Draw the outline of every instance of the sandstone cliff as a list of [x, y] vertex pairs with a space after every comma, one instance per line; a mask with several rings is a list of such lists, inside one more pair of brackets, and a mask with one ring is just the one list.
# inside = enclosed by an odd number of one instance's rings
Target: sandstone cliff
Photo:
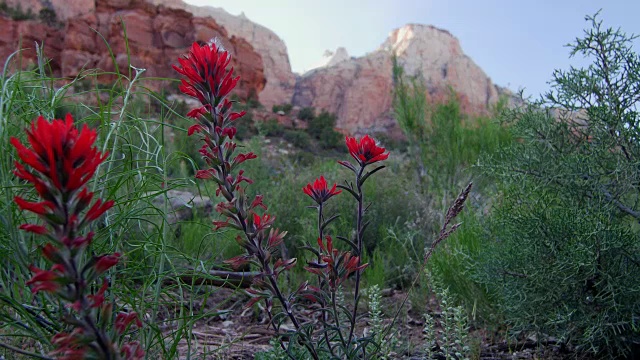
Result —
[[[195, 17], [189, 12], [151, 4], [143, 0], [74, 0], [70, 2], [39, 0], [10, 0], [19, 2], [24, 9], [26, 2], [33, 2], [33, 9], [53, 6], [54, 13], [67, 14], [65, 18], [59, 18], [57, 24], [48, 25], [36, 20], [16, 20], [0, 15], [0, 61], [19, 48], [20, 41], [26, 50], [22, 52], [23, 62], [35, 61], [34, 42], [45, 43], [45, 53], [51, 60], [50, 64], [55, 76], [75, 77], [84, 69], [98, 68], [104, 71], [113, 71], [115, 67], [102, 37], [106, 39], [121, 71], [126, 72], [128, 60], [122, 22], [126, 25], [131, 65], [147, 69], [145, 77], [178, 77], [171, 67], [179, 56], [183, 55], [194, 41], [205, 42], [216, 36], [233, 55], [233, 66], [241, 79], [236, 94], [243, 98], [260, 93], [265, 86], [264, 66], [261, 57], [245, 39], [229, 35], [224, 28], [211, 18]], [[147, 82], [146, 86], [157, 87], [159, 82]], [[73, 9], [74, 3], [79, 8]], [[103, 77], [104, 82], [110, 80]]]
[[458, 95], [463, 111], [467, 113], [482, 114], [499, 99], [499, 90], [479, 67], [467, 56], [463, 53], [458, 40], [448, 32], [431, 26], [411, 24], [393, 31], [388, 38], [377, 50], [362, 57], [353, 59], [342, 59], [310, 71], [298, 78], [293, 101], [294, 105], [305, 107], [310, 106], [338, 114], [337, 127], [349, 133], [397, 132], [397, 128], [391, 112], [393, 83], [392, 74], [392, 56], [396, 56], [408, 75], [422, 77], [427, 89], [427, 96], [432, 103], [446, 100], [452, 88]]
[[[0, 14], [0, 61], [16, 50], [20, 40], [24, 47], [33, 47], [34, 41], [45, 42], [45, 50], [56, 76], [74, 77], [83, 69], [99, 68], [111, 72], [114, 66], [103, 40], [93, 29], [104, 36], [114, 52], [119, 68], [126, 69], [127, 57], [120, 19], [126, 23], [132, 64], [148, 70], [145, 76], [177, 78], [170, 66], [193, 41], [205, 42], [217, 36], [233, 55], [234, 66], [241, 79], [236, 94], [243, 98], [257, 95], [259, 100], [267, 109], [276, 104], [291, 103], [299, 107], [314, 106], [318, 111], [325, 110], [337, 114], [337, 127], [344, 132], [355, 134], [383, 132], [398, 134], [399, 130], [392, 115], [392, 56], [396, 56], [408, 75], [421, 77], [426, 87], [428, 99], [432, 102], [446, 101], [451, 88], [457, 93], [464, 113], [483, 114], [503, 95], [510, 96], [509, 91], [495, 86], [487, 76], [462, 50], [458, 40], [448, 32], [431, 26], [411, 24], [393, 31], [378, 49], [360, 58], [351, 58], [343, 47], [328, 53], [318, 68], [298, 76], [292, 73], [285, 44], [275, 33], [243, 16], [232, 16], [220, 8], [190, 6], [179, 0], [5, 0], [10, 7], [19, 4], [35, 13], [43, 9], [54, 9], [58, 17], [58, 24], [48, 24], [35, 20], [16, 21]], [[34, 50], [22, 52], [27, 61], [36, 59]]]
[[266, 81], [265, 89], [259, 94], [259, 101], [269, 109], [274, 105], [291, 102], [295, 83], [295, 76], [292, 71], [285, 43], [274, 32], [263, 26], [255, 23], [242, 14], [238, 16], [231, 15], [223, 9], [209, 6], [201, 7], [193, 6], [185, 3], [181, 0], [148, 0], [153, 3], [175, 8], [183, 9], [202, 17], [210, 17], [225, 28], [230, 35], [242, 38], [249, 42], [261, 56], [264, 64], [264, 70]]

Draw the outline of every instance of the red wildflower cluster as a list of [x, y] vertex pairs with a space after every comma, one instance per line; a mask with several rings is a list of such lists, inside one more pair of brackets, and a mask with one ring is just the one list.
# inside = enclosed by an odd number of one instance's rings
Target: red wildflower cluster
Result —
[[[225, 199], [214, 208], [224, 219], [214, 221], [215, 230], [227, 227], [243, 232], [235, 239], [247, 252], [226, 261], [233, 267], [239, 267], [250, 262], [260, 268], [260, 275], [255, 277], [252, 287], [246, 291], [252, 298], [248, 306], [263, 299], [275, 332], [280, 330], [272, 313], [273, 299], [278, 298], [284, 315], [290, 320], [297, 331], [302, 331], [303, 327], [293, 312], [293, 305], [299, 296], [311, 297], [319, 301], [322, 309], [319, 316], [324, 326], [322, 332], [325, 344], [333, 356], [337, 357], [331, 339], [341, 339], [345, 349], [351, 346], [354, 333], [359, 296], [360, 273], [368, 264], [362, 264], [359, 255], [363, 250], [362, 238], [366, 227], [363, 217], [366, 210], [362, 186], [369, 176], [385, 166], [380, 166], [373, 170], [365, 173], [365, 166], [387, 159], [389, 154], [370, 137], [365, 136], [359, 141], [351, 137], [345, 139], [351, 155], [357, 162], [358, 168], [346, 160], [339, 163], [352, 170], [356, 176], [355, 183], [340, 187], [353, 195], [357, 202], [356, 236], [353, 241], [338, 237], [350, 245], [354, 252], [342, 251], [334, 248], [332, 238], [327, 236], [325, 245], [323, 233], [331, 221], [336, 219], [337, 215], [325, 219], [322, 205], [330, 198], [341, 193], [336, 184], [329, 187], [324, 175], [303, 187], [303, 192], [316, 202], [318, 213], [318, 251], [309, 244], [305, 248], [317, 255], [317, 260], [308, 263], [307, 270], [319, 276], [319, 287], [313, 287], [304, 282], [293, 294], [285, 295], [278, 286], [278, 277], [281, 272], [289, 269], [296, 264], [296, 259], [283, 260], [273, 258], [286, 233], [272, 228], [275, 218], [270, 214], [258, 211], [258, 207], [268, 210], [260, 195], [251, 202], [246, 198], [244, 185], [252, 183], [238, 167], [244, 162], [257, 157], [251, 152], [234, 155], [236, 144], [233, 140], [237, 131], [232, 122], [246, 114], [232, 111], [233, 103], [226, 98], [240, 78], [233, 76], [233, 68], [226, 70], [232, 57], [216, 42], [209, 45], [194, 44], [186, 57], [179, 59], [179, 65], [173, 68], [185, 77], [179, 89], [185, 94], [199, 100], [202, 105], [186, 114], [197, 122], [188, 129], [188, 135], [199, 133], [205, 143], [199, 151], [208, 167], [197, 172], [196, 178], [213, 180], [218, 184], [216, 195], [222, 195]], [[340, 326], [326, 324], [329, 317], [329, 302], [334, 301], [337, 287], [353, 273], [356, 273], [354, 303], [348, 336], [343, 336]], [[320, 359], [313, 339], [305, 331], [305, 335], [299, 338], [313, 359]], [[330, 301], [326, 295], [327, 283], [332, 296]]]
[[[389, 155], [388, 151], [385, 155], [385, 148], [378, 146], [373, 138], [367, 135], [366, 135], [358, 141], [355, 137], [345, 137], [346, 144], [351, 155], [361, 166], [363, 166], [387, 159]], [[344, 161], [339, 163], [352, 169], [352, 166], [348, 166], [348, 162]]]
[[[105, 280], [99, 291], [92, 294], [91, 287], [95, 280], [118, 262], [119, 253], [93, 257], [81, 266], [85, 249], [93, 240], [93, 232], [82, 235], [81, 229], [99, 218], [114, 205], [113, 201], [93, 200], [94, 193], [88, 191], [86, 185], [95, 173], [98, 166], [106, 159], [107, 154], [101, 154], [94, 145], [97, 135], [95, 130], [90, 130], [85, 124], [80, 131], [74, 126], [71, 114], [63, 120], [54, 119], [51, 123], [40, 116], [27, 131], [28, 148], [15, 137], [10, 140], [23, 163], [16, 161], [15, 175], [32, 184], [42, 201], [32, 202], [16, 195], [14, 200], [20, 208], [35, 213], [46, 225], [24, 224], [19, 227], [26, 231], [46, 236], [53, 241], [44, 245], [41, 250], [45, 259], [52, 263], [51, 269], [46, 270], [31, 266], [33, 277], [27, 282], [34, 294], [41, 291], [52, 294], [69, 303], [68, 308], [74, 310], [77, 316], [69, 315], [62, 319], [74, 330], [57, 334], [51, 339], [56, 348], [52, 354], [61, 359], [76, 359], [97, 356], [101, 358], [116, 358], [115, 342], [109, 339], [106, 330], [98, 326], [97, 318], [110, 319], [113, 305], [105, 302], [105, 293], [109, 284]], [[126, 359], [136, 359], [142, 357], [140, 349], [132, 352]]]
[[351, 273], [362, 270], [368, 266], [368, 264], [360, 264], [360, 257], [354, 256], [349, 252], [341, 251], [333, 247], [333, 242], [331, 236], [326, 236], [326, 246], [321, 238], [318, 238], [318, 244], [321, 250], [321, 258], [322, 262], [316, 262], [310, 261], [305, 269], [312, 273], [322, 276], [329, 285], [331, 292], [335, 291], [340, 284], [346, 280]]
[[309, 196], [319, 205], [325, 202], [333, 196], [341, 193], [341, 190], [336, 190], [337, 184], [333, 184], [332, 188], [330, 190], [327, 186], [327, 182], [323, 176], [319, 177], [312, 184], [310, 183], [303, 187], [303, 192]]
[[194, 43], [187, 57], [178, 59], [180, 66], [172, 66], [176, 71], [188, 78], [180, 80], [182, 83], [179, 88], [182, 92], [199, 100], [206, 105], [217, 105], [219, 101], [227, 95], [237, 84], [239, 77], [233, 77], [233, 67], [227, 72], [227, 67], [231, 60], [230, 54], [221, 47], [214, 44], [201, 46], [196, 43]]
[[[243, 231], [245, 236], [237, 236], [237, 242], [246, 249], [246, 254], [227, 260], [232, 267], [239, 267], [249, 262], [254, 262], [268, 276], [276, 277], [281, 271], [289, 268], [295, 264], [295, 259], [275, 261], [273, 269], [271, 263], [273, 256], [286, 233], [271, 228], [275, 218], [267, 213], [260, 215], [257, 208], [268, 209], [259, 194], [251, 203], [246, 197], [243, 183], [251, 184], [252, 180], [244, 176], [244, 171], [238, 168], [245, 161], [257, 158], [253, 152], [234, 154], [237, 146], [233, 140], [237, 131], [233, 125], [234, 121], [245, 115], [245, 112], [232, 112], [233, 102], [228, 100], [227, 96], [236, 85], [239, 78], [233, 76], [233, 68], [226, 70], [232, 58], [220, 45], [215, 43], [201, 46], [194, 43], [188, 55], [178, 60], [180, 64], [173, 68], [185, 77], [180, 88], [183, 93], [199, 100], [202, 106], [186, 114], [198, 122], [189, 128], [188, 134], [200, 133], [205, 144], [199, 151], [209, 168], [197, 171], [196, 178], [213, 180], [219, 185], [215, 195], [222, 195], [225, 200], [214, 207], [225, 219], [213, 221], [216, 230], [227, 227]], [[275, 291], [269, 282], [255, 283], [263, 291]]]

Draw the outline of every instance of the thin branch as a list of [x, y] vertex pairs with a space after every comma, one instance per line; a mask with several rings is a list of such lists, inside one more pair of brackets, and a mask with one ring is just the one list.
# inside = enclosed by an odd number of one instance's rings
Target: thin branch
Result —
[[54, 360], [56, 359], [50, 357], [31, 352], [15, 347], [11, 345], [0, 342], [0, 347], [5, 348], [14, 352], [39, 359], [48, 360]]

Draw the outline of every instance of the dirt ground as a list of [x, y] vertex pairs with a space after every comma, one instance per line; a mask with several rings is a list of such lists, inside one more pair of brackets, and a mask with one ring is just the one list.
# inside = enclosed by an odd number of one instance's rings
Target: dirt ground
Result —
[[[179, 346], [180, 359], [209, 359], [236, 360], [253, 359], [255, 353], [271, 349], [270, 341], [276, 332], [268, 326], [268, 321], [264, 313], [245, 307], [247, 297], [233, 290], [221, 288], [207, 298], [205, 302], [196, 303], [196, 310], [212, 310], [218, 314], [196, 321], [189, 339], [181, 339]], [[507, 342], [504, 335], [490, 333], [484, 329], [471, 329], [470, 337], [474, 354], [473, 358], [485, 360], [554, 359], [588, 359], [567, 351], [559, 345], [552, 342], [542, 345], [535, 342], [533, 338]], [[391, 358], [397, 359], [425, 359], [424, 351], [425, 341], [423, 313], [412, 311], [408, 301], [399, 318], [396, 335], [401, 341], [400, 351]], [[385, 313], [388, 324], [395, 308], [405, 300], [406, 292], [387, 290], [383, 302], [383, 309], [389, 309], [389, 313]], [[366, 316], [359, 322], [364, 325], [356, 330], [361, 334], [367, 330], [369, 320]], [[309, 308], [308, 312], [303, 311], [300, 316], [312, 321], [313, 308]], [[439, 311], [435, 299], [431, 299], [429, 303], [432, 310], [437, 316]], [[287, 330], [288, 326], [285, 322], [282, 329]], [[364, 303], [363, 312], [367, 309]]]

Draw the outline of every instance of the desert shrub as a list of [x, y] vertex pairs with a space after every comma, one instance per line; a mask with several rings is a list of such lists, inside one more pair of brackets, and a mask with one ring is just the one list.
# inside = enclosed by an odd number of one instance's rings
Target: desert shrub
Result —
[[[454, 197], [460, 184], [465, 183], [470, 179], [469, 174], [463, 174], [464, 168], [474, 164], [482, 153], [491, 152], [511, 141], [510, 133], [495, 120], [479, 117], [470, 117], [462, 112], [456, 94], [451, 90], [448, 100], [440, 104], [427, 104], [425, 96], [426, 88], [421, 77], [407, 77], [402, 68], [394, 58], [394, 94], [393, 107], [396, 120], [407, 140], [407, 149], [410, 159], [414, 164], [422, 188], [440, 192]], [[498, 106], [495, 113], [499, 113], [502, 107]]]
[[57, 26], [59, 25], [57, 17], [57, 15], [54, 9], [47, 7], [43, 7], [39, 12], [38, 17], [41, 21], [50, 26]]
[[[397, 239], [407, 253], [416, 254], [416, 247], [428, 245], [424, 239], [433, 239], [444, 210], [443, 205], [456, 195], [460, 184], [473, 180], [475, 185], [471, 202], [475, 213], [466, 213], [457, 234], [453, 236], [433, 254], [430, 270], [441, 278], [444, 287], [449, 288], [451, 295], [463, 305], [469, 313], [474, 312], [478, 320], [492, 320], [495, 311], [492, 299], [475, 277], [472, 270], [477, 266], [480, 245], [485, 235], [481, 212], [489, 204], [494, 189], [490, 182], [480, 177], [470, 168], [484, 154], [491, 153], [511, 143], [512, 137], [507, 127], [492, 118], [467, 116], [462, 112], [455, 93], [451, 92], [448, 102], [437, 104], [428, 104], [425, 99], [425, 87], [420, 77], [407, 77], [400, 66], [394, 62], [394, 111], [395, 117], [406, 139], [405, 143], [409, 166], [405, 175], [414, 179], [416, 191], [423, 200], [426, 213], [421, 213], [424, 235], [389, 233], [389, 237]], [[393, 278], [404, 284], [414, 276], [411, 267], [396, 266], [388, 268], [393, 271]], [[398, 255], [404, 250], [397, 247], [387, 250]], [[502, 102], [498, 103], [496, 113], [502, 110]], [[416, 298], [411, 301], [418, 303], [420, 299]], [[413, 255], [414, 260], [420, 257]]]
[[336, 122], [336, 116], [325, 111], [324, 111], [317, 116], [309, 121], [307, 131], [311, 137], [317, 140], [322, 148], [329, 149], [337, 148], [342, 145], [343, 140], [341, 134], [335, 131], [334, 129]]
[[632, 346], [640, 343], [640, 309], [638, 299], [640, 288], [640, 240], [638, 224], [640, 217], [639, 191], [640, 173], [637, 163], [640, 153], [637, 104], [640, 93], [640, 59], [631, 47], [632, 38], [619, 30], [604, 28], [596, 16], [587, 18], [592, 27], [571, 45], [571, 55], [580, 55], [594, 61], [586, 68], [571, 68], [567, 71], [555, 70], [551, 81], [552, 91], [537, 103], [504, 114], [517, 141], [487, 161], [486, 172], [502, 184], [502, 195], [490, 220], [491, 234], [484, 245], [481, 280], [498, 299], [500, 307], [514, 330], [535, 331], [544, 336], [552, 336], [581, 350], [610, 357], [623, 354]]
[[297, 117], [298, 119], [307, 121], [311, 120], [316, 117], [315, 116], [315, 109], [312, 107], [307, 107], [303, 108], [298, 112]]
[[287, 114], [292, 110], [293, 106], [293, 105], [289, 103], [286, 103], [278, 105], [273, 105], [272, 110], [273, 113], [279, 113], [277, 112], [282, 111], [286, 114]]
[[284, 126], [278, 123], [277, 119], [270, 119], [266, 121], [261, 123], [260, 124], [260, 133], [265, 136], [274, 137], [279, 137], [283, 135], [285, 131]]
[[309, 147], [311, 142], [311, 138], [306, 132], [298, 130], [286, 129], [283, 133], [283, 138], [290, 143], [299, 148], [303, 149]]

